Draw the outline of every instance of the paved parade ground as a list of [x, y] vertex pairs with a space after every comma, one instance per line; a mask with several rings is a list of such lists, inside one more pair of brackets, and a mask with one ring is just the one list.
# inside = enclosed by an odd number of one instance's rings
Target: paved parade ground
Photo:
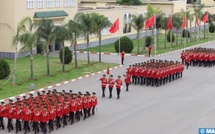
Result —
[[[96, 92], [98, 97], [98, 102], [97, 111], [94, 116], [52, 132], [52, 134], [60, 134], [58, 133], [67, 134], [198, 134], [198, 128], [215, 128], [215, 104], [214, 106], [215, 98], [215, 66], [209, 67], [189, 67], [189, 69], [185, 69], [182, 78], [158, 87], [154, 87], [142, 85], [130, 85], [130, 91], [126, 93], [124, 85], [121, 93], [121, 97], [118, 101], [116, 98], [116, 89], [113, 90], [113, 99], [108, 99], [108, 89], [106, 89], [106, 98], [102, 98], [101, 95], [100, 81], [97, 80], [103, 75], [101, 73], [56, 87], [60, 91], [64, 89], [67, 91], [71, 89], [75, 92], [82, 91]], [[116, 69], [110, 70], [110, 74], [114, 74], [114, 78], [125, 73], [125, 69], [131, 64], [148, 60], [153, 58], [156, 59], [176, 60], [180, 61], [180, 51], [176, 52], [154, 57], [134, 56], [125, 56], [125, 65]], [[102, 55], [102, 61], [109, 62], [119, 63], [119, 57], [116, 55]], [[215, 43], [212, 42], [201, 46], [203, 47], [215, 48]], [[98, 54], [90, 54], [90, 60], [98, 60]], [[87, 54], [83, 54], [78, 53], [78, 59], [86, 59]], [[0, 130], [0, 134], [7, 134], [7, 130]]]

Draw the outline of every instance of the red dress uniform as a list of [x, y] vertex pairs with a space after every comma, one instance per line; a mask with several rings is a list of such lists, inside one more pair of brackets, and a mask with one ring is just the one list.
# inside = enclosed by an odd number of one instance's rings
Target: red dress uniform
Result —
[[132, 75], [132, 67], [128, 67], [126, 70], [127, 70], [128, 74]]
[[7, 109], [5, 105], [0, 105], [0, 117], [6, 117], [6, 111]]
[[93, 95], [91, 98], [92, 102], [92, 106], [96, 106], [98, 102], [97, 97]]
[[85, 109], [89, 108], [89, 104], [87, 98], [85, 97], [83, 97], [83, 108]]
[[103, 77], [99, 79], [101, 82], [101, 87], [106, 87], [107, 83], [107, 79]]
[[109, 88], [113, 88], [114, 86], [114, 79], [113, 78], [109, 78], [108, 81], [108, 86]]
[[13, 119], [14, 117], [14, 108], [13, 107], [9, 107], [7, 108], [6, 117], [9, 119]]
[[49, 111], [48, 110], [44, 110], [41, 112], [40, 121], [45, 123], [49, 121]]
[[56, 117], [56, 109], [52, 107], [50, 107], [49, 110], [49, 118], [50, 120], [54, 120]]
[[70, 109], [68, 104], [64, 104], [63, 109], [63, 115], [68, 115], [70, 113]]
[[124, 58], [125, 54], [125, 52], [121, 52], [121, 58]]
[[32, 113], [30, 109], [29, 108], [25, 108], [23, 111], [23, 120], [26, 121], [30, 121], [32, 118]]
[[148, 48], [148, 51], [151, 52], [152, 51], [152, 47], [151, 44]]
[[72, 101], [71, 99], [70, 106], [70, 110], [71, 112], [75, 112], [77, 109], [77, 103], [75, 99], [73, 99]]
[[56, 115], [57, 117], [61, 117], [63, 114], [63, 108], [61, 106], [57, 106], [56, 111]]
[[116, 81], [115, 79], [116, 87], [117, 89], [121, 89], [122, 85], [123, 84], [121, 79], [117, 79]]
[[41, 111], [39, 109], [35, 109], [33, 112], [33, 122], [39, 122], [40, 121]]
[[128, 74], [124, 75], [125, 77], [124, 81], [125, 83], [129, 83], [130, 85], [131, 81], [131, 76]]
[[23, 112], [21, 108], [17, 107], [14, 109], [14, 119], [19, 120], [19, 119], [23, 119]]

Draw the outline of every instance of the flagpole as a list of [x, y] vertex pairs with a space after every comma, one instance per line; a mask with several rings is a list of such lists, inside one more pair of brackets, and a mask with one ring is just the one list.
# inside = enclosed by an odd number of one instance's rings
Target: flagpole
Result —
[[[170, 35], [170, 52], [172, 48], [172, 30], [171, 28]], [[172, 18], [172, 13], [171, 15], [171, 20]], [[172, 19], [171, 22], [172, 24]]]
[[155, 49], [155, 54], [156, 56], [157, 43], [156, 35], [157, 35], [156, 22], [156, 15], [154, 14], [155, 27], [155, 35], [154, 39]]
[[[119, 64], [121, 64], [120, 59], [120, 51], [121, 47], [120, 46], [120, 36], [121, 38], [120, 32], [118, 32], [119, 34]], [[119, 31], [120, 31], [120, 30], [119, 29]]]

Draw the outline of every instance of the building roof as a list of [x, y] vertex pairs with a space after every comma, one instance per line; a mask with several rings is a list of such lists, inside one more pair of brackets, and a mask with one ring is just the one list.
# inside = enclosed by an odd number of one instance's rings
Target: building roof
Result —
[[34, 17], [35, 18], [44, 18], [57, 17], [68, 16], [68, 15], [64, 10], [60, 10], [58, 11], [49, 11], [39, 12], [35, 12]]

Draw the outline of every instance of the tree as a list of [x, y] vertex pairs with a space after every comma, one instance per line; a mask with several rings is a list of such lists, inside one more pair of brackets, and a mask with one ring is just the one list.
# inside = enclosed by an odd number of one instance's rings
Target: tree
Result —
[[68, 39], [70, 42], [72, 47], [73, 45], [74, 49], [74, 53], [75, 63], [75, 68], [79, 67], [78, 66], [77, 59], [77, 52], [76, 48], [77, 44], [77, 39], [80, 35], [81, 33], [81, 29], [80, 31], [81, 27], [80, 24], [72, 20], [69, 20], [67, 24], [66, 23], [66, 28], [68, 32], [69, 36], [68, 36], [69, 38]]
[[162, 21], [164, 17], [165, 14], [163, 13], [161, 13], [157, 15], [156, 18], [156, 27], [157, 31], [156, 29], [157, 34], [156, 32], [157, 45], [156, 43], [157, 49], [159, 49], [159, 35], [160, 29], [162, 26], [163, 21], [162, 23]]
[[167, 37], [167, 31], [168, 27], [167, 29], [168, 18], [166, 17], [164, 17], [162, 21], [163, 22], [161, 26], [161, 28], [165, 30], [165, 36], [164, 34], [165, 38], [164, 49], [166, 49], [166, 45]]
[[143, 28], [144, 26], [144, 18], [142, 14], [139, 15], [132, 15], [132, 18], [131, 23], [132, 27], [136, 30], [137, 34], [137, 37], [136, 38], [138, 43], [137, 44], [137, 54], [139, 54], [140, 42], [139, 44], [140, 32]]
[[30, 79], [33, 80], [34, 78], [33, 63], [33, 50], [36, 46], [38, 41], [38, 38], [36, 34], [35, 33], [27, 32], [22, 34], [21, 34], [19, 38], [20, 38], [20, 42], [22, 46], [20, 50], [23, 51], [29, 51], [30, 53]]
[[[155, 9], [151, 4], [147, 4], [147, 15], [146, 13], [147, 18], [148, 18], [154, 15], [156, 16], [156, 25], [151, 28], [152, 30], [153, 28], [152, 32], [152, 36], [154, 36], [154, 28], [156, 28], [157, 29], [156, 38], [157, 39], [159, 40], [159, 35], [158, 37], [159, 31], [160, 26], [161, 28], [161, 24], [162, 22], [161, 21], [164, 15], [159, 7]], [[157, 48], [159, 48], [159, 42], [158, 45], [156, 43]], [[152, 38], [153, 40], [153, 37]]]
[[97, 35], [99, 38], [99, 62], [101, 62], [101, 39], [102, 35], [101, 34], [102, 30], [112, 25], [111, 24], [111, 23], [109, 19], [103, 15], [101, 15], [97, 13], [91, 13], [91, 15], [93, 23], [93, 30]]
[[62, 64], [62, 72], [66, 71], [65, 70], [65, 50], [64, 43], [67, 39], [68, 41], [69, 36], [68, 32], [65, 26], [56, 26], [55, 31], [54, 31], [56, 38], [55, 36], [55, 40], [58, 40], [62, 45], [62, 60], [61, 58]]
[[[14, 59], [13, 72], [13, 76], [12, 85], [16, 85], [17, 67], [16, 69], [17, 65], [16, 67], [17, 60], [17, 57], [18, 45], [20, 41], [19, 39], [19, 35], [25, 31], [26, 31], [27, 27], [27, 25], [31, 23], [31, 19], [28, 18], [30, 17], [25, 17], [21, 20], [20, 20], [19, 24], [18, 24], [16, 33], [13, 37], [12, 41], [12, 45], [15, 46], [15, 54]], [[29, 27], [30, 30], [32, 28], [30, 24]]]
[[91, 14], [87, 13], [80, 12], [76, 14], [74, 18], [76, 22], [80, 24], [80, 28], [82, 29], [80, 29], [84, 34], [85, 38], [87, 42], [87, 58], [88, 64], [90, 64], [90, 60], [89, 49], [90, 51], [89, 37], [91, 33], [94, 33], [93, 28], [93, 22]]
[[54, 33], [55, 27], [52, 20], [48, 19], [42, 19], [38, 21], [35, 24], [35, 25], [37, 28], [36, 33], [40, 39], [40, 41], [44, 41], [46, 55], [47, 67], [47, 75], [50, 75], [50, 71], [49, 56], [49, 48], [52, 42], [53, 43], [55, 40], [55, 35]]
[[173, 22], [173, 27], [177, 28], [176, 29], [176, 35], [177, 33], [176, 38], [176, 45], [178, 45], [178, 31], [181, 27], [182, 23], [182, 18], [181, 17], [177, 15], [173, 15], [173, 20], [172, 18]]

